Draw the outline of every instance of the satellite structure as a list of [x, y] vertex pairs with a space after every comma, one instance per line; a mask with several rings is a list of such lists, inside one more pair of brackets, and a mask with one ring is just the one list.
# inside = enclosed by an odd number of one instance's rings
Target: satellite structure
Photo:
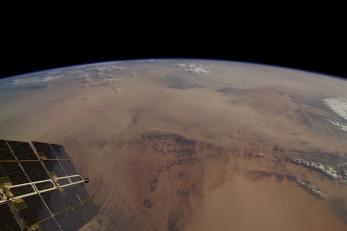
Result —
[[24, 142], [4, 140], [0, 140], [0, 231], [7, 231], [35, 230], [42, 231], [73, 231], [79, 229], [97, 214], [97, 208], [84, 185], [90, 180], [83, 178], [77, 173], [73, 164], [62, 145], [37, 142]]

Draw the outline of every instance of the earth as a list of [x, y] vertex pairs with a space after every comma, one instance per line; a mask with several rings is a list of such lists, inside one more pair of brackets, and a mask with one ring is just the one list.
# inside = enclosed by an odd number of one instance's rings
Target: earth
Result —
[[270, 231], [347, 230], [347, 81], [333, 77], [301, 71], [255, 64], [211, 60], [161, 59], [108, 62], [54, 69], [0, 80], [0, 139], [27, 141], [33, 140], [64, 145], [81, 175], [90, 179], [87, 187], [99, 208], [99, 214], [81, 230], [165, 230], [172, 231], [249, 230]]

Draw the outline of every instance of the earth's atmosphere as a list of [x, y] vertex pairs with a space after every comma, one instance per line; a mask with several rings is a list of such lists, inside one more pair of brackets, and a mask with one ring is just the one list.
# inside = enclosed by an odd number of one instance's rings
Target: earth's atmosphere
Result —
[[170, 231], [225, 230], [292, 231], [347, 230], [347, 82], [341, 79], [300, 71], [268, 66], [234, 62], [199, 60], [144, 60], [101, 63], [50, 70], [0, 80], [0, 139], [63, 143], [81, 175], [91, 179], [87, 186], [100, 210], [99, 215], [85, 226], [81, 230], [166, 230]]

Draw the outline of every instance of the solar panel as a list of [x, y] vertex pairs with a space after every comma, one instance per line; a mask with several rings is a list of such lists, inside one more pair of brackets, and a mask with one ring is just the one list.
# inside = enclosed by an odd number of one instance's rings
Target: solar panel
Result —
[[27, 197], [22, 199], [24, 204], [21, 208], [17, 210], [18, 213], [23, 219], [28, 226], [32, 225], [39, 221], [44, 219], [50, 217], [50, 214], [47, 208], [43, 202], [39, 195], [32, 195], [34, 196]]
[[67, 179], [66, 178], [62, 179], [58, 179], [57, 182], [59, 185], [65, 185], [70, 183], [71, 182]]
[[9, 183], [13, 185], [15, 184], [19, 184], [28, 182], [28, 180], [24, 173], [17, 162], [8, 162], [10, 163], [5, 162], [1, 163], [0, 161], [0, 183], [4, 184]]
[[50, 144], [51, 147], [54, 153], [57, 157], [59, 159], [67, 159], [69, 158], [63, 146], [62, 145], [54, 144]]
[[66, 209], [69, 205], [65, 199], [63, 194], [58, 190], [51, 190], [53, 191], [49, 191], [42, 194], [41, 195], [43, 199], [52, 213], [57, 213], [62, 210]]
[[63, 211], [55, 216], [55, 218], [64, 231], [74, 231], [78, 229], [79, 228], [76, 222], [80, 218], [77, 218], [72, 209], [68, 209], [64, 211]]
[[10, 190], [13, 195], [13, 196], [17, 196], [29, 193], [31, 193], [35, 192], [34, 188], [30, 185], [24, 185], [24, 186], [13, 188], [10, 189]]
[[72, 160], [61, 160], [59, 161], [60, 163], [63, 167], [65, 171], [68, 175], [72, 175], [76, 174], [76, 170], [71, 161]]
[[10, 209], [9, 205], [7, 204], [1, 204], [0, 207], [0, 230], [3, 231], [19, 231], [21, 230], [13, 214]]
[[70, 207], [76, 206], [77, 204], [81, 203], [81, 200], [79, 198], [75, 188], [75, 185], [70, 187], [65, 187], [64, 190], [64, 196]]
[[76, 222], [76, 226], [79, 228], [89, 220], [88, 215], [88, 207], [84, 206], [86, 205], [81, 206], [83, 205], [79, 205], [75, 207], [74, 208], [73, 213], [78, 216], [81, 216], [81, 219], [77, 219]]
[[34, 152], [29, 143], [25, 142], [13, 141], [7, 141], [7, 142], [9, 145], [15, 156], [16, 156], [18, 160], [36, 160], [38, 159]]
[[12, 153], [10, 149], [5, 140], [0, 140], [0, 160], [15, 160], [15, 158]]
[[60, 162], [63, 168], [68, 175], [72, 175], [77, 174], [77, 173], [71, 161], [69, 160], [61, 160], [58, 162]]
[[27, 162], [21, 162], [21, 164], [29, 177], [32, 181], [38, 181], [48, 179], [49, 177], [47, 173], [43, 167], [40, 161], [29, 161]]
[[43, 160], [43, 162], [46, 167], [46, 168], [52, 176], [60, 177], [65, 176], [66, 176], [66, 174], [59, 162], [58, 160]]
[[90, 196], [86, 189], [83, 185], [77, 185], [75, 186], [76, 192], [77, 194], [82, 201], [84, 201], [88, 199], [89, 197], [90, 199]]
[[38, 224], [39, 227], [41, 231], [61, 231], [61, 230], [58, 225], [55, 219], [54, 218], [50, 218], [45, 220], [44, 220], [39, 223]]
[[78, 175], [79, 176], [74, 176], [70, 178], [72, 182], [77, 182], [82, 180], [82, 178]]
[[40, 157], [42, 157], [48, 159], [57, 159], [57, 158], [52, 149], [50, 145], [51, 144], [39, 142], [32, 142], [33, 146], [35, 147], [36, 151]]
[[36, 154], [29, 143], [14, 141], [10, 141], [0, 140], [0, 230], [46, 230], [53, 231], [57, 230], [61, 231], [70, 230], [74, 231], [78, 229], [86, 223], [96, 215], [97, 209], [84, 185], [88, 181], [78, 175], [72, 162], [61, 145], [38, 142], [32, 143], [35, 148]]
[[46, 181], [44, 182], [40, 182], [35, 184], [36, 188], [39, 190], [41, 190], [53, 188], [55, 187], [53, 182], [51, 181]]
[[[81, 214], [82, 219], [80, 220], [84, 223], [85, 223], [89, 220], [93, 218], [97, 213], [97, 209], [95, 205], [92, 201], [93, 200], [88, 200], [83, 203], [83, 206], [80, 206], [74, 209], [79, 212], [77, 213], [80, 214]], [[86, 220], [81, 220], [84, 219]]]

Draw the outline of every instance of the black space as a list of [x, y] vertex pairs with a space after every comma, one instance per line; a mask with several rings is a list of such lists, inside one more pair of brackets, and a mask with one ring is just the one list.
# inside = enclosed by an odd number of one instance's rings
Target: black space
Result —
[[191, 25], [184, 26], [168, 25], [164, 26], [159, 24], [150, 28], [146, 23], [135, 27], [129, 25], [121, 27], [117, 25], [113, 27], [73, 27], [69, 29], [53, 27], [48, 31], [41, 29], [28, 29], [18, 28], [14, 33], [7, 31], [2, 34], [0, 46], [0, 78], [47, 69], [79, 64], [117, 60], [152, 58], [191, 58], [218, 59], [249, 62], [282, 66], [305, 70], [347, 78], [347, 43], [344, 38], [330, 31], [316, 30], [311, 35], [307, 27], [304, 32], [285, 29], [279, 30], [275, 27], [269, 28], [235, 30], [234, 27], [221, 25], [217, 27], [210, 25], [206, 25], [198, 27]]

